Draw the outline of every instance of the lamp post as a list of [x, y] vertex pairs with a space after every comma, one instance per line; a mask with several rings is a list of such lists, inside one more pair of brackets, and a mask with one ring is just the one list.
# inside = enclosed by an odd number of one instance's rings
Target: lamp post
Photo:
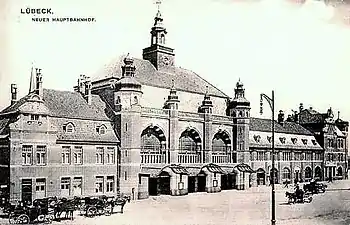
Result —
[[275, 133], [274, 114], [274, 92], [272, 89], [272, 94], [271, 98], [266, 95], [262, 93], [260, 96], [260, 114], [264, 113], [263, 112], [263, 101], [264, 97], [265, 99], [269, 104], [272, 112], [272, 167], [270, 176], [272, 189], [271, 191], [272, 197], [272, 208], [271, 217], [272, 215], [271, 221], [271, 225], [275, 225], [276, 223], [275, 196], [275, 154], [274, 137]]

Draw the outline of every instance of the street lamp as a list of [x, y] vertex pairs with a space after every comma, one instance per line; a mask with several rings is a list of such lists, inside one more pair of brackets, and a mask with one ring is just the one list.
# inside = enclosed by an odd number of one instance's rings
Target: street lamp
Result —
[[274, 137], [275, 132], [274, 115], [274, 91], [272, 91], [272, 95], [271, 98], [266, 95], [262, 93], [260, 96], [260, 114], [264, 113], [263, 112], [263, 101], [264, 97], [265, 99], [269, 104], [272, 112], [272, 167], [270, 176], [272, 189], [272, 212], [271, 224], [274, 225], [276, 224], [275, 205], [275, 184], [274, 186], [275, 180], [275, 156]]

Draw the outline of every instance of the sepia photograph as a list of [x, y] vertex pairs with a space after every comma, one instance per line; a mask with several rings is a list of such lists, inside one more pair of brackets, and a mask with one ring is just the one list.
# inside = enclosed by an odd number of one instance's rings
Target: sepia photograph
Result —
[[141, 225], [350, 225], [349, 134], [350, 107], [348, 103], [350, 78], [350, 0], [94, 0], [0, 0], [0, 225], [23, 224], [83, 225], [106, 224]]

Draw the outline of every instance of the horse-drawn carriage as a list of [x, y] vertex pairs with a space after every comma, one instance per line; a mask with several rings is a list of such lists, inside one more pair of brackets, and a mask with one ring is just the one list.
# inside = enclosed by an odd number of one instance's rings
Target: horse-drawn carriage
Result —
[[115, 207], [120, 206], [121, 208], [120, 212], [123, 213], [123, 208], [127, 201], [131, 202], [129, 197], [124, 197], [120, 198], [120, 197], [115, 198], [114, 196], [110, 197], [104, 196], [99, 196], [97, 197], [87, 197], [80, 199], [80, 214], [89, 217], [93, 217], [97, 215], [109, 215], [113, 214], [114, 210]]
[[309, 192], [313, 194], [324, 193], [326, 191], [327, 185], [316, 181], [311, 181], [310, 183], [306, 184], [303, 185], [303, 189], [305, 192]]
[[49, 197], [45, 199], [38, 199], [34, 200], [32, 205], [22, 204], [24, 203], [20, 202], [16, 205], [9, 205], [8, 212], [9, 210], [9, 223], [12, 224], [28, 224], [36, 222], [43, 223], [41, 222], [47, 223], [51, 223], [54, 218], [54, 209], [52, 205], [50, 205], [51, 202]]

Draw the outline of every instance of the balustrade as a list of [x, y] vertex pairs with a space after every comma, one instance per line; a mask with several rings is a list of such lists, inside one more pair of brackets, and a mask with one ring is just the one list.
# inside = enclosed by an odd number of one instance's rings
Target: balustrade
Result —
[[164, 151], [157, 153], [145, 151], [141, 152], [141, 164], [163, 164], [167, 163], [167, 153], [168, 152]]
[[196, 153], [182, 152], [178, 152], [178, 163], [186, 164], [197, 163], [201, 163], [201, 157], [200, 153]]

